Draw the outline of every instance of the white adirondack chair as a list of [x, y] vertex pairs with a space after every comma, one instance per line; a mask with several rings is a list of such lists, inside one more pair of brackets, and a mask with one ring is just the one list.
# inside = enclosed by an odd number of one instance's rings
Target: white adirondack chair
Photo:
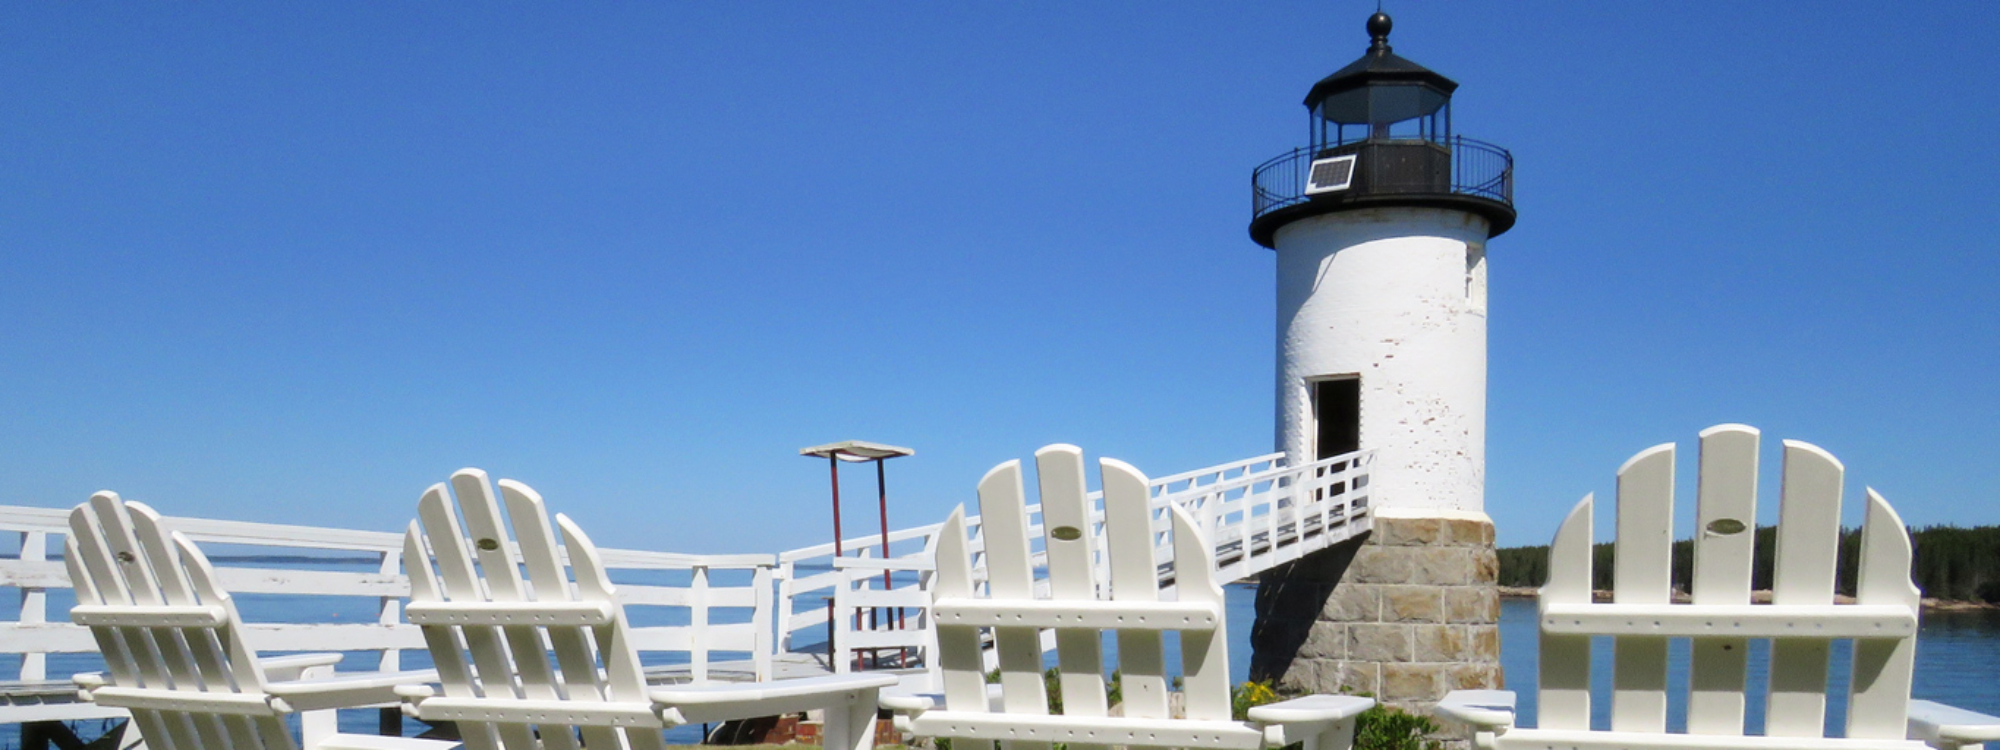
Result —
[[334, 709], [396, 704], [395, 687], [435, 679], [432, 671], [333, 675], [340, 654], [316, 654], [260, 659], [245, 641], [242, 622], [230, 595], [216, 584], [215, 570], [201, 551], [184, 535], [166, 530], [158, 513], [142, 503], [122, 501], [114, 492], [100, 492], [70, 512], [65, 560], [79, 604], [70, 611], [73, 622], [89, 627], [107, 664], [108, 673], [76, 675], [82, 697], [99, 705], [128, 709], [147, 746], [156, 750], [293, 750], [300, 747], [286, 726], [286, 717], [300, 712], [303, 745], [310, 750], [418, 748], [448, 748], [452, 743], [394, 737], [337, 734]]
[[[406, 712], [427, 722], [456, 721], [469, 750], [598, 750], [663, 748], [662, 730], [677, 725], [825, 709], [826, 748], [863, 750], [872, 747], [877, 691], [896, 682], [894, 675], [855, 674], [755, 683], [647, 687], [621, 604], [593, 543], [568, 517], [554, 516], [564, 538], [560, 549], [540, 495], [522, 483], [501, 479], [497, 498], [485, 472], [466, 468], [424, 493], [404, 544], [413, 592], [405, 616], [420, 626], [442, 679], [442, 696], [427, 687], [405, 688]], [[503, 499], [513, 540], [500, 510]], [[564, 573], [565, 556], [573, 576]]]
[[[1037, 453], [1050, 598], [1036, 598], [1032, 556], [1036, 531], [1026, 512], [1020, 461], [1009, 461], [988, 472], [978, 487], [990, 595], [977, 596], [963, 506], [953, 511], [940, 536], [933, 596], [944, 707], [932, 696], [884, 694], [883, 705], [898, 711], [898, 723], [911, 733], [989, 748], [995, 739], [1011, 750], [1031, 750], [1061, 741], [1074, 750], [1106, 746], [1258, 749], [1302, 741], [1308, 750], [1337, 750], [1351, 745], [1354, 717], [1375, 702], [1355, 696], [1312, 696], [1251, 709], [1248, 723], [1232, 720], [1222, 591], [1212, 578], [1214, 552], [1193, 518], [1174, 505], [1159, 519], [1149, 507], [1147, 478], [1126, 463], [1101, 458], [1104, 509], [1100, 517], [1086, 500], [1083, 453], [1074, 446], [1052, 445]], [[1124, 696], [1123, 717], [1108, 717], [1100, 642], [1104, 630], [1116, 630]], [[1178, 631], [1184, 672], [1185, 718], [1170, 717], [1162, 632]], [[1049, 716], [1038, 636], [1043, 629], [1055, 631], [1065, 713]], [[1178, 601], [1160, 601], [1154, 536], [1171, 532]], [[981, 650], [981, 630], [991, 629], [1001, 677], [997, 695], [988, 695]], [[1108, 550], [1093, 549], [1091, 525], [1103, 522]], [[1108, 554], [1110, 581], [1097, 579], [1097, 561]]]
[[[2000, 719], [1909, 698], [1920, 594], [1910, 581], [1911, 545], [1904, 526], [1890, 505], [1870, 489], [1863, 529], [1855, 605], [1833, 603], [1844, 467], [1829, 454], [1805, 442], [1785, 441], [1772, 604], [1752, 605], [1750, 596], [1760, 433], [1744, 425], [1721, 425], [1702, 432], [1691, 604], [1671, 604], [1670, 583], [1675, 447], [1671, 442], [1640, 452], [1619, 469], [1614, 602], [1593, 604], [1591, 587], [1593, 499], [1587, 496], [1569, 512], [1550, 549], [1549, 581], [1540, 591], [1540, 671], [1538, 727], [1515, 728], [1514, 693], [1507, 691], [1456, 691], [1438, 706], [1440, 713], [1471, 726], [1480, 748], [1796, 748], [1802, 750], [1918, 750], [2000, 740]], [[1764, 736], [1744, 736], [1747, 640], [1770, 639], [1770, 676]], [[1848, 638], [1854, 642], [1844, 737], [1823, 736], [1830, 644]], [[1667, 733], [1668, 641], [1673, 638], [1692, 639], [1686, 733]], [[1590, 646], [1593, 635], [1615, 639], [1609, 731], [1591, 730]]]

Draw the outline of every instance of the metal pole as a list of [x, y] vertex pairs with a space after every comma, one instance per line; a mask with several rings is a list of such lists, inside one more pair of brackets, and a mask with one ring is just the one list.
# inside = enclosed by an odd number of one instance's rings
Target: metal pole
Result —
[[838, 480], [838, 458], [834, 455], [828, 454], [831, 481], [834, 537], [834, 557], [842, 557], [842, 539], [840, 505], [840, 496]]
[[[889, 524], [887, 516], [885, 472], [883, 458], [877, 458], [874, 462], [877, 468], [878, 490], [878, 506], [880, 517], [881, 547], [883, 560], [886, 562], [890, 557]], [[885, 591], [891, 587], [891, 572], [885, 568], [884, 573]]]

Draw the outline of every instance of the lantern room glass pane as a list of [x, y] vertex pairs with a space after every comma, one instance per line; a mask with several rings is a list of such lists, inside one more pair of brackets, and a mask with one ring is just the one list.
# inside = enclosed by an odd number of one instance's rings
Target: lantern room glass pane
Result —
[[1449, 95], [1430, 87], [1419, 84], [1390, 85], [1372, 84], [1330, 95], [1320, 101], [1315, 109], [1315, 115], [1322, 119], [1343, 124], [1388, 123], [1412, 119], [1433, 114], [1448, 103]]

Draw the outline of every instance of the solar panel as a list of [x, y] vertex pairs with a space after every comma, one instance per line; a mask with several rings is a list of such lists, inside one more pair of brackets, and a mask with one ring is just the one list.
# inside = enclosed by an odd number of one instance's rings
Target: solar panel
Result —
[[1351, 186], [1357, 155], [1349, 155], [1316, 160], [1311, 163], [1305, 192], [1307, 195], [1347, 189]]

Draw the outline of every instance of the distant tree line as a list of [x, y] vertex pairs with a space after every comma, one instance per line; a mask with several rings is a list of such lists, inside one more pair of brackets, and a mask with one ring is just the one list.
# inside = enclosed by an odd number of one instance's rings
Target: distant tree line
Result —
[[[1935, 526], [1911, 530], [1914, 547], [1913, 580], [1926, 597], [1948, 600], [2000, 603], [2000, 526], [1959, 527]], [[1542, 585], [1548, 578], [1548, 545], [1498, 549], [1499, 584], [1503, 586], [1533, 587]], [[1765, 526], [1755, 529], [1752, 589], [1771, 589], [1775, 548], [1775, 527]], [[1844, 530], [1840, 536], [1836, 592], [1853, 596], [1860, 548], [1860, 531]], [[1678, 590], [1689, 591], [1693, 561], [1693, 540], [1680, 540], [1672, 546], [1672, 585]], [[1615, 549], [1611, 543], [1596, 544], [1593, 551], [1593, 589], [1611, 590]]]

